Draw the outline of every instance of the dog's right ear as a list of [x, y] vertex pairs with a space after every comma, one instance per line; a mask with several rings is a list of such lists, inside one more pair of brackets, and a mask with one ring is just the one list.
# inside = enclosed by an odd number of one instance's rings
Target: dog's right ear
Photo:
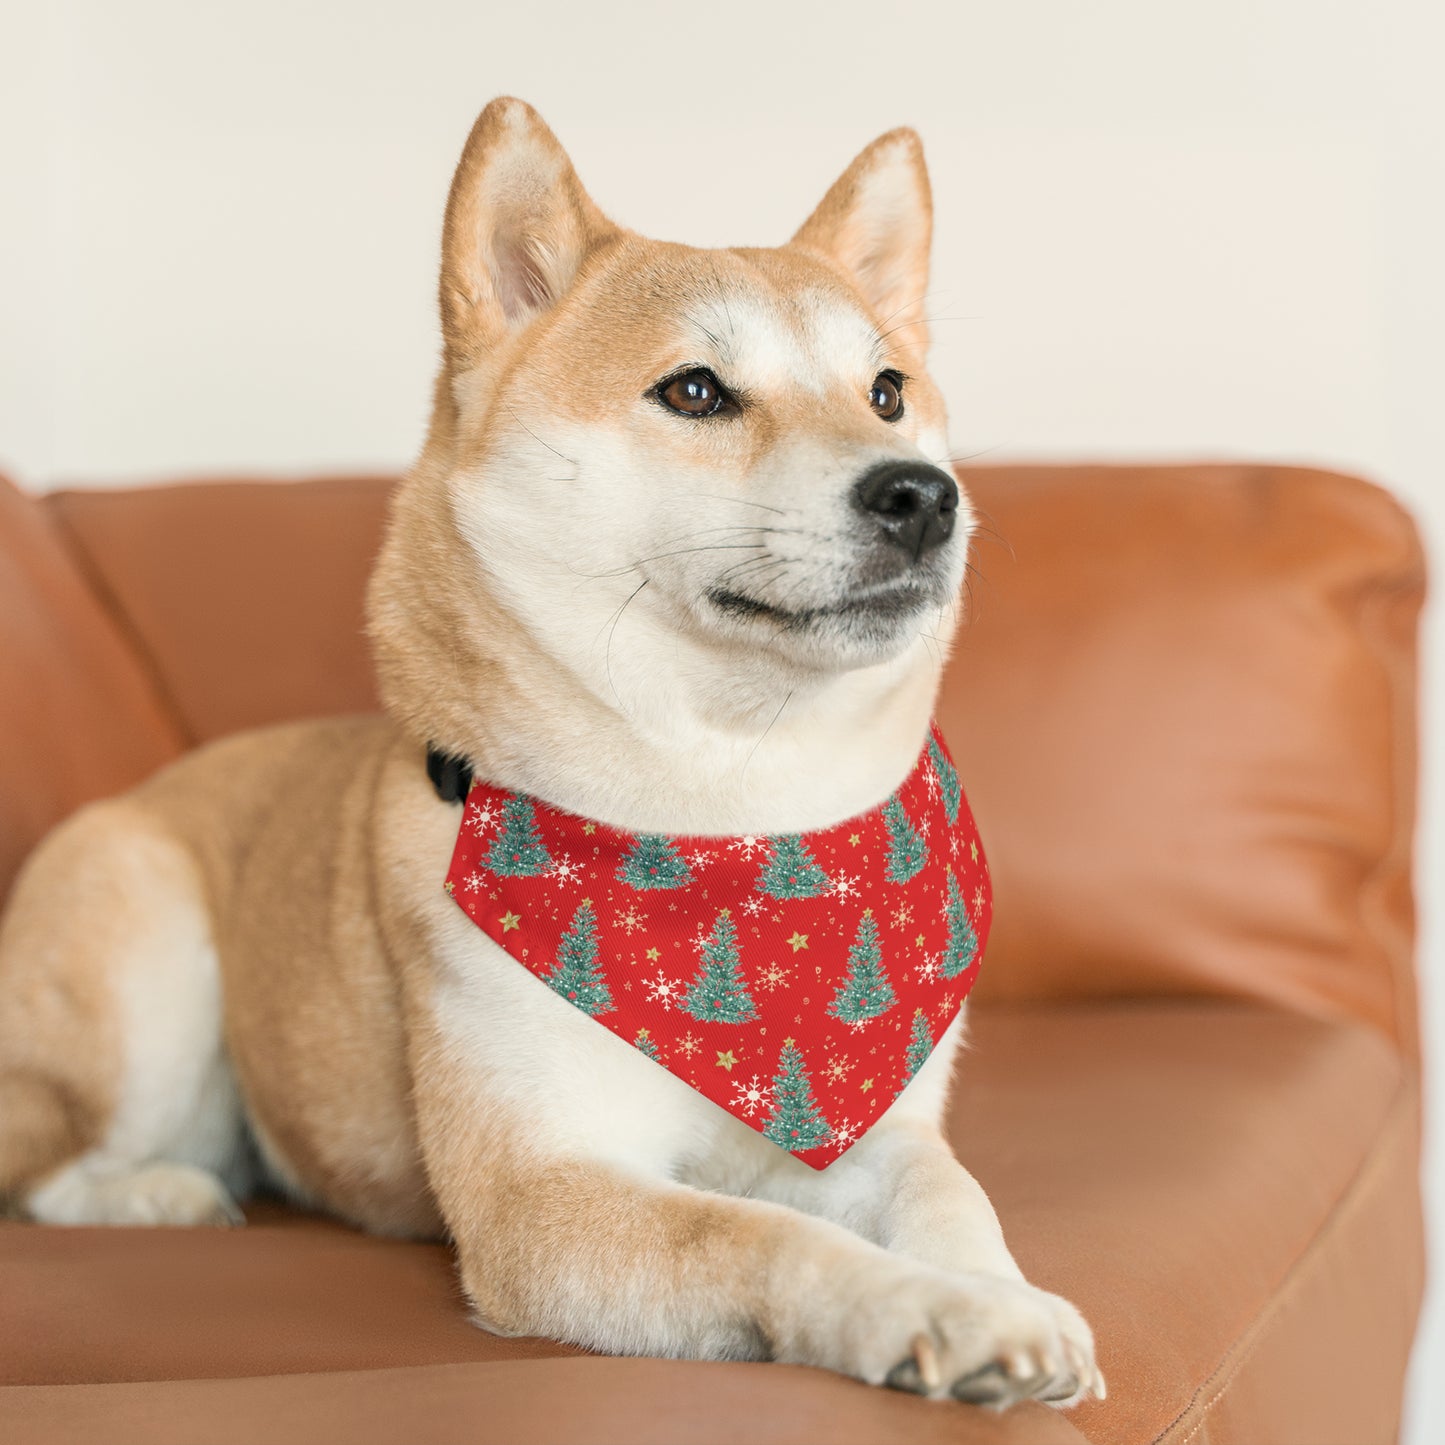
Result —
[[473, 126], [451, 184], [445, 219], [440, 289], [442, 330], [449, 363], [460, 370], [472, 366], [514, 332], [556, 303], [572, 284], [589, 250], [617, 233], [586, 194], [565, 151], [539, 115], [525, 102], [504, 96], [489, 103]]

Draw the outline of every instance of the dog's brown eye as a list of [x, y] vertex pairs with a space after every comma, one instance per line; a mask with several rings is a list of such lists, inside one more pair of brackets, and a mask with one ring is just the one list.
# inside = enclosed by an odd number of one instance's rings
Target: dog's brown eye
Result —
[[902, 379], [897, 373], [883, 372], [875, 378], [869, 396], [870, 403], [875, 413], [885, 420], [896, 420], [902, 411]]
[[722, 403], [723, 393], [716, 377], [706, 370], [698, 369], [674, 377], [663, 386], [658, 394], [663, 403], [674, 411], [691, 416], [706, 416], [716, 412]]

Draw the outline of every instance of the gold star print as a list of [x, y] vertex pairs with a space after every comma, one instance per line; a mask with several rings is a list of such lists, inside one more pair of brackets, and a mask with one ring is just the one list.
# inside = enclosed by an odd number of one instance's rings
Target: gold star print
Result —
[[795, 1042], [793, 1038], [789, 1037], [784, 1039], [784, 1046], [792, 1046]]
[[973, 841], [970, 845], [971, 856], [973, 861], [977, 862], [979, 855], [979, 851], [977, 842]]
[[921, 933], [916, 938], [916, 945], [922, 947], [925, 942], [925, 935]]
[[581, 906], [591, 908], [593, 905], [592, 901], [590, 897], [584, 897], [581, 901]]
[[731, 908], [725, 907], [721, 911], [721, 916], [730, 916], [731, 912]]
[[872, 1089], [874, 1085], [874, 1080], [870, 1078], [863, 1081], [860, 1086], [861, 1092], [866, 1092]]
[[655, 947], [646, 950], [646, 958], [650, 961], [657, 961], [660, 957], [660, 950]]
[[863, 917], [872, 917], [873, 911], [871, 907], [864, 909]]
[[848, 842], [853, 846], [857, 846], [861, 841], [861, 837], [857, 832], [850, 835]]
[[649, 1037], [649, 1030], [645, 1027], [639, 1029], [637, 1033], [637, 1038], [644, 1038]]
[[596, 826], [595, 822], [585, 822], [583, 828], [584, 834], [588, 836], [594, 835], [596, 831]]
[[519, 930], [520, 920], [520, 915], [512, 912], [508, 912], [502, 916], [501, 923], [503, 932], [515, 930]]
[[717, 1054], [717, 1066], [723, 1068], [730, 1073], [737, 1060], [733, 1052], [730, 1050], [724, 1053], [720, 1051]]
[[794, 934], [785, 941], [792, 947], [794, 953], [800, 950], [808, 947], [808, 935], [805, 935], [795, 930]]

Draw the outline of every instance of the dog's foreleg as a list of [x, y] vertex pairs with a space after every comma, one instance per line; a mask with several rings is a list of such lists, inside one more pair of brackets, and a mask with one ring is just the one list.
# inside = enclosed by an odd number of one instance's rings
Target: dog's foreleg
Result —
[[[1091, 1392], [1102, 1397], [1105, 1383], [1094, 1359], [1092, 1332], [1076, 1308], [1068, 1301], [1027, 1284], [1005, 1241], [998, 1217], [984, 1190], [953, 1155], [937, 1124], [944, 1110], [951, 1054], [961, 1023], [952, 1031], [889, 1113], [826, 1170], [816, 1171], [786, 1159], [754, 1186], [754, 1194], [839, 1224], [894, 1254], [956, 1278], [991, 1276], [1034, 1294], [1055, 1319], [1063, 1357], [1049, 1388], [1033, 1391], [1041, 1398], [1068, 1403]], [[1006, 1397], [1017, 1372], [1001, 1331], [997, 1372], [979, 1383], [977, 1398]]]
[[480, 1324], [502, 1334], [544, 1334], [607, 1352], [713, 1359], [773, 1359], [824, 1367], [873, 1383], [994, 1404], [1029, 1397], [1068, 1399], [1079, 1393], [1067, 1324], [1047, 1295], [993, 1274], [949, 1274], [890, 1253], [837, 1225], [770, 1202], [712, 1194], [593, 1161], [529, 1160], [520, 1141], [507, 1162], [489, 1149], [487, 1166], [445, 1183], [433, 1169], [460, 1256], [462, 1278]]
[[773, 1359], [827, 1368], [877, 1384], [993, 1402], [1074, 1394], [1078, 1388], [1069, 1360], [1070, 1320], [1043, 1293], [994, 1273], [949, 1273], [869, 1243], [840, 1224], [769, 1201], [698, 1190], [665, 1177], [629, 1145], [607, 1160], [587, 1145], [586, 1134], [606, 1134], [606, 1120], [588, 1115], [595, 1128], [565, 1131], [516, 1103], [494, 1074], [489, 1085], [474, 1065], [444, 1060], [440, 1050], [429, 1055], [417, 1090], [418, 1122], [428, 1173], [459, 1255], [462, 1279], [479, 1323], [499, 1333], [549, 1335], [599, 1351], [708, 1359]]

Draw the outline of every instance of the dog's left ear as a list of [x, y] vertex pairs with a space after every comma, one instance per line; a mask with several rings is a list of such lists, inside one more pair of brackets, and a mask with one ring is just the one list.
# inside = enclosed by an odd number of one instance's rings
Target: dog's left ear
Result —
[[825, 255], [849, 272], [880, 324], [888, 329], [904, 327], [917, 350], [925, 350], [928, 342], [923, 303], [927, 291], [932, 222], [931, 192], [920, 139], [911, 128], [900, 128], [880, 136], [856, 157], [791, 241], [793, 245]]

